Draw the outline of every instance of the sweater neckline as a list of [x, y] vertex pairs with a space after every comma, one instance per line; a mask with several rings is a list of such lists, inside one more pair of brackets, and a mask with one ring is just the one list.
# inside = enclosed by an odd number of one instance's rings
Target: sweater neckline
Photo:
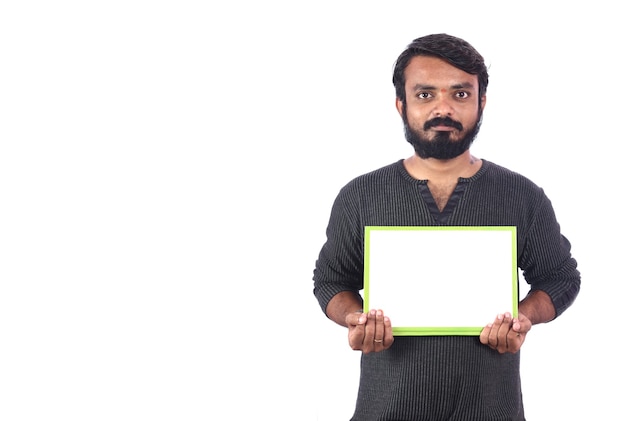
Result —
[[[482, 176], [488, 169], [492, 165], [489, 161], [481, 158], [482, 162], [482, 166], [475, 174], [470, 177], [459, 177], [458, 180], [459, 183], [468, 183], [474, 181]], [[428, 179], [417, 179], [410, 175], [403, 163], [404, 159], [401, 159], [396, 162], [396, 165], [401, 173], [402, 173], [403, 177], [413, 182], [420, 184], [427, 184]]]

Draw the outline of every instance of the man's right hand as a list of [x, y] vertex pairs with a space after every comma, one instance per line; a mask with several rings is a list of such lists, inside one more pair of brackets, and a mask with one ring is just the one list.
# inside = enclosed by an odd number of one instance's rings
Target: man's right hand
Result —
[[387, 349], [393, 344], [394, 340], [391, 323], [389, 318], [385, 316], [382, 310], [371, 309], [368, 313], [356, 312], [348, 314], [345, 321], [349, 329], [348, 336], [350, 347], [354, 350], [360, 350], [364, 353], [379, 352]]

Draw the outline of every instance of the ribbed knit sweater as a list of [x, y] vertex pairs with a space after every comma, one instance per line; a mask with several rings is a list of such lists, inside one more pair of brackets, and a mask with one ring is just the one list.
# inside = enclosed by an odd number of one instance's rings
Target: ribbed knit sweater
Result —
[[[315, 296], [324, 312], [332, 296], [342, 291], [362, 292], [363, 286], [364, 264], [364, 226], [515, 226], [517, 234], [517, 262], [531, 290], [541, 290], [550, 295], [558, 316], [572, 304], [580, 289], [580, 274], [570, 252], [570, 242], [562, 235], [551, 203], [541, 188], [524, 176], [485, 160], [480, 170], [471, 178], [460, 178], [456, 189], [444, 210], [439, 212], [427, 188], [427, 180], [418, 180], [410, 177], [401, 160], [356, 178], [342, 188], [333, 205], [327, 230], [327, 239], [320, 252], [313, 274]], [[396, 420], [452, 421], [525, 420], [519, 369], [521, 352], [501, 354], [480, 343], [477, 336], [399, 336], [388, 350], [362, 355], [360, 384], [353, 421]], [[419, 255], [414, 263], [419, 266]]]

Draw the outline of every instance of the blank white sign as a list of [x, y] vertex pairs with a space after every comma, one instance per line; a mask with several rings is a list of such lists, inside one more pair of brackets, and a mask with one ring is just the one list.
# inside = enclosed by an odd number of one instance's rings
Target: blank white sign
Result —
[[365, 253], [364, 310], [381, 309], [391, 319], [394, 335], [478, 335], [484, 326], [493, 321], [497, 314], [508, 312], [517, 316], [517, 285], [516, 232], [515, 227], [493, 227], [489, 226], [473, 227], [369, 227], [365, 228]]

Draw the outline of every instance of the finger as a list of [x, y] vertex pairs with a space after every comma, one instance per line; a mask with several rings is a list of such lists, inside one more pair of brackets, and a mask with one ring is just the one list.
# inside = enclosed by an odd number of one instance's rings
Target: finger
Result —
[[358, 311], [358, 312], [349, 313], [346, 317], [345, 321], [348, 326], [355, 326], [365, 324], [366, 320], [367, 320], [365, 316], [363, 315], [362, 311]]
[[498, 335], [499, 342], [505, 342], [508, 335], [512, 327], [512, 319], [510, 313], [506, 313], [502, 315], [502, 322], [499, 326], [497, 335]]
[[365, 324], [367, 320], [366, 316], [359, 312], [351, 314], [346, 317], [346, 321], [348, 325], [349, 331], [348, 335], [349, 343], [350, 347], [354, 350], [361, 350], [363, 346], [365, 334]]
[[498, 330], [498, 352], [503, 353], [509, 351], [516, 346], [513, 340], [516, 334], [512, 329], [513, 325], [513, 320], [510, 313], [504, 313], [502, 319], [502, 323]]
[[348, 337], [350, 347], [354, 350], [361, 350], [363, 349], [365, 333], [364, 325], [357, 325], [349, 328]]
[[512, 324], [511, 331], [513, 338], [519, 342], [519, 347], [524, 342], [525, 336], [528, 331], [530, 328], [529, 326], [526, 330], [523, 326], [519, 318], [513, 318], [512, 320]]
[[519, 333], [521, 329], [521, 324], [519, 320], [520, 319], [514, 318], [512, 321], [512, 330]]
[[489, 338], [490, 334], [493, 324], [489, 323], [484, 327], [480, 333], [479, 338], [480, 342], [485, 345], [489, 345]]
[[374, 337], [373, 341], [375, 346], [383, 347], [383, 344], [385, 331], [384, 322], [384, 316], [382, 310], [377, 310], [375, 316], [375, 328]]
[[377, 314], [379, 310], [373, 309], [368, 312], [367, 317], [367, 321], [365, 327], [366, 335], [365, 340], [373, 343], [375, 337], [376, 331], [377, 326], [376, 325]]
[[385, 328], [383, 343], [386, 348], [388, 348], [394, 341], [392, 326], [390, 319], [386, 316], [384, 316], [384, 330]]
[[532, 325], [528, 319], [520, 313], [519, 316], [513, 319], [513, 325], [512, 329], [519, 333], [523, 335], [525, 335], [531, 330], [532, 326]]
[[499, 341], [498, 335], [501, 327], [504, 316], [502, 314], [498, 314], [496, 318], [493, 323], [489, 333], [488, 342], [489, 346], [495, 349], [497, 349]]
[[520, 349], [524, 339], [523, 335], [518, 332], [511, 330], [508, 335], [507, 338], [507, 352], [514, 353], [518, 352]]
[[377, 310], [371, 309], [368, 313], [364, 314], [366, 321], [362, 326], [364, 330], [363, 341], [362, 349], [365, 354], [374, 350], [374, 342], [376, 326], [376, 314]]

